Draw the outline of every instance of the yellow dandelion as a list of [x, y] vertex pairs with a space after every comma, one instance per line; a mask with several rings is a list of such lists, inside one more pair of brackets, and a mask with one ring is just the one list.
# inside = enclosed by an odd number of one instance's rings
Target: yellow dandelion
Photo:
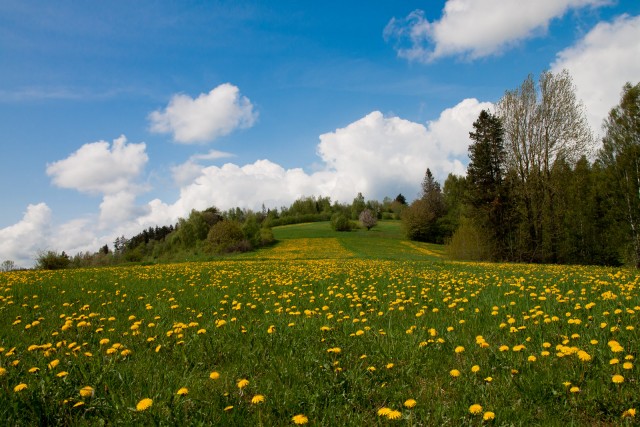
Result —
[[460, 371], [456, 369], [454, 369], [449, 372], [450, 376], [455, 377], [453, 378], [460, 376]]
[[86, 386], [82, 388], [81, 388], [79, 392], [82, 397], [92, 397], [94, 394], [94, 389], [90, 386]]
[[176, 395], [181, 395], [179, 396], [186, 395], [189, 393], [189, 392], [188, 388], [184, 387], [181, 387], [176, 393]]
[[82, 401], [80, 401], [76, 403], [73, 406], [73, 408], [79, 407], [84, 405], [85, 403]]
[[386, 416], [392, 411], [390, 408], [386, 407], [381, 407], [377, 412], [378, 415], [381, 416]]
[[526, 359], [530, 362], [534, 362], [538, 359], [533, 355], [531, 355]]
[[483, 414], [483, 420], [486, 421], [493, 420], [495, 417], [495, 413], [491, 411], [488, 411]]
[[407, 408], [411, 408], [415, 407], [417, 403], [416, 400], [412, 399], [409, 399], [404, 402], [404, 406]]
[[292, 420], [294, 424], [299, 425], [307, 424], [308, 423], [308, 419], [305, 415], [301, 414], [299, 414], [292, 417]]
[[482, 413], [483, 409], [481, 405], [478, 404], [474, 404], [469, 407], [469, 412], [474, 415], [476, 415]]
[[396, 420], [401, 418], [402, 417], [402, 413], [401, 412], [396, 410], [392, 410], [386, 416], [388, 419], [392, 420]]
[[394, 363], [389, 363], [385, 366], [386, 368], [387, 369], [392, 369], [394, 367]]
[[220, 374], [216, 371], [214, 371], [210, 373], [209, 378], [213, 380], [216, 380], [220, 378]]
[[254, 404], [259, 404], [264, 402], [265, 401], [265, 397], [263, 395], [257, 394], [251, 399], [251, 403]]
[[480, 371], [480, 369], [479, 365], [474, 365], [473, 367], [472, 365], [471, 372], [476, 373]]
[[633, 367], [633, 363], [629, 362], [625, 362], [623, 365], [623, 369], [628, 370], [632, 369]]
[[242, 389], [248, 385], [249, 385], [249, 381], [246, 379], [239, 379], [237, 383], [237, 387], [240, 389]]
[[493, 379], [490, 375], [488, 378], [487, 376], [484, 380], [484, 381], [489, 383], [493, 381]]
[[268, 329], [267, 328], [267, 333], [270, 334], [274, 333], [275, 331], [275, 327], [274, 325], [270, 325]]
[[612, 382], [618, 384], [624, 382], [624, 377], [621, 375], [617, 374], [612, 376]]
[[636, 409], [632, 408], [629, 409], [624, 411], [622, 417], [625, 418], [635, 418], [636, 413]]
[[14, 387], [14, 392], [17, 393], [28, 388], [27, 384], [23, 383], [21, 383]]
[[55, 375], [58, 376], [56, 377], [62, 378], [68, 375], [68, 372], [64, 371], [62, 371]]
[[144, 411], [151, 407], [153, 403], [153, 400], [149, 398], [144, 398], [137, 403], [136, 408], [137, 411]]
[[5, 368], [1, 367], [0, 368], [0, 377], [6, 375], [7, 371]]
[[40, 369], [37, 367], [33, 367], [28, 370], [29, 373], [37, 373]]
[[569, 389], [570, 393], [576, 393], [580, 392], [580, 388], [576, 386], [574, 386]]
[[456, 353], [461, 353], [465, 351], [465, 348], [462, 346], [457, 346], [454, 351]]
[[233, 409], [234, 406], [232, 405], [228, 405], [230, 406], [226, 406], [223, 410], [226, 412], [227, 412]]
[[50, 362], [49, 361], [48, 367], [49, 369], [53, 369], [58, 366], [59, 362], [59, 360], [57, 359], [55, 359]]

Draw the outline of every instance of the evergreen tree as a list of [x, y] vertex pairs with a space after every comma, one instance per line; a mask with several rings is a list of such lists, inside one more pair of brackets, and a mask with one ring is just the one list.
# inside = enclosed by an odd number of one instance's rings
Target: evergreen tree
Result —
[[467, 195], [470, 207], [469, 215], [480, 233], [484, 235], [493, 259], [501, 259], [505, 257], [506, 243], [509, 224], [505, 221], [506, 199], [506, 189], [503, 184], [505, 163], [505, 152], [503, 144], [503, 131], [501, 120], [484, 109], [473, 124], [474, 132], [468, 133], [472, 142], [469, 148], [469, 157], [470, 161], [467, 171]]

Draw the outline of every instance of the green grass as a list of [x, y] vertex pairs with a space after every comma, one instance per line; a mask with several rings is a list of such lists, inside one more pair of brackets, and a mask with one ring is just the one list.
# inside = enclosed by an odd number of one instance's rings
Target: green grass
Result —
[[[627, 409], [640, 409], [637, 360], [640, 343], [637, 329], [640, 304], [638, 271], [585, 267], [452, 263], [442, 259], [442, 246], [404, 242], [397, 222], [382, 222], [378, 230], [334, 233], [326, 222], [274, 228], [278, 244], [254, 253], [207, 262], [47, 272], [16, 272], [0, 274], [0, 420], [5, 425], [292, 425], [292, 416], [303, 413], [312, 425], [586, 425], [634, 424], [632, 418], [622, 418]], [[398, 411], [399, 421], [378, 415], [381, 407]], [[136, 411], [136, 405], [143, 397], [154, 401], [146, 411]], [[78, 391], [87, 385], [95, 389], [92, 397], [82, 397]], [[473, 403], [484, 407], [480, 416], [468, 412]], [[263, 404], [250, 403], [257, 393], [265, 397]], [[487, 410], [496, 413], [493, 421], [481, 419]], [[417, 400], [413, 409], [402, 406], [407, 399]], [[249, 379], [249, 385], [239, 390], [237, 380]], [[623, 375], [623, 383], [613, 383], [613, 375]], [[590, 361], [580, 361], [581, 351], [589, 355]], [[182, 387], [188, 388], [188, 395], [175, 394]], [[20, 383], [28, 387], [15, 393], [14, 389]], [[220, 379], [208, 377], [215, 370]]]

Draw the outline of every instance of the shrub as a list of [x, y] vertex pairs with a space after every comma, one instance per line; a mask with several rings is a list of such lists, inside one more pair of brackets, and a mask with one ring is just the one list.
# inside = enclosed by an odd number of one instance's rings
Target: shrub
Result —
[[247, 251], [251, 249], [251, 245], [246, 239], [241, 226], [238, 222], [227, 220], [225, 221], [221, 221], [212, 226], [207, 236], [207, 241], [210, 252], [221, 253], [239, 251]]
[[484, 235], [468, 220], [463, 220], [458, 228], [453, 235], [446, 247], [448, 256], [452, 259], [457, 260], [477, 261], [490, 259], [490, 252]]
[[331, 220], [331, 227], [336, 231], [349, 231], [353, 228], [352, 224], [348, 218], [343, 214], [334, 214]]
[[49, 251], [39, 253], [39, 254], [36, 260], [36, 269], [52, 270], [63, 269], [68, 267], [71, 261], [68, 255], [64, 251], [59, 254], [57, 252], [49, 250]]

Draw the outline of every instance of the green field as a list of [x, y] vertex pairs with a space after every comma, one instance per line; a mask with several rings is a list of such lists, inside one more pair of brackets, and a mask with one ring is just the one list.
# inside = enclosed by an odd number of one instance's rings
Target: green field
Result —
[[404, 241], [397, 222], [383, 222], [371, 231], [333, 232], [325, 222], [275, 228], [276, 245], [255, 252], [206, 262], [78, 270], [13, 272], [0, 274], [0, 418], [4, 425], [292, 425], [299, 423], [321, 426], [368, 425], [619, 425], [638, 423], [634, 410], [640, 409], [637, 357], [640, 344], [637, 327], [640, 304], [638, 271], [588, 267], [447, 262], [441, 246]]

